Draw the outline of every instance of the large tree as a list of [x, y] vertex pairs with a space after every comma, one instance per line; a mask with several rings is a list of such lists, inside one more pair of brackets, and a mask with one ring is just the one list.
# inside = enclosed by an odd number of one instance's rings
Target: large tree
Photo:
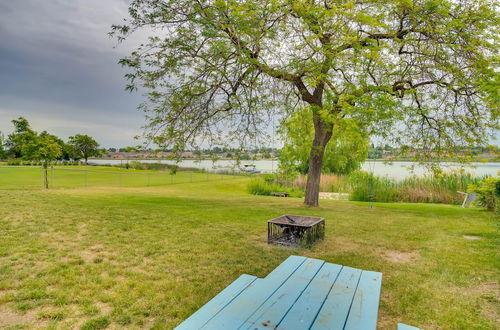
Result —
[[8, 150], [9, 155], [14, 158], [19, 158], [23, 156], [23, 150], [26, 145], [32, 144], [36, 137], [36, 133], [31, 127], [27, 119], [20, 117], [11, 121], [14, 127], [14, 131], [8, 135], [5, 145]]
[[99, 157], [102, 153], [100, 149], [99, 150], [99, 145], [97, 141], [96, 141], [91, 137], [87, 135], [81, 134], [77, 134], [74, 136], [69, 137], [68, 144], [72, 150], [70, 153], [72, 154], [72, 158], [76, 160], [84, 158], [86, 165], [88, 162], [88, 157]]
[[189, 0], [133, 0], [129, 8], [130, 18], [125, 24], [113, 26], [113, 31], [121, 40], [138, 29], [147, 28], [155, 36], [120, 63], [130, 68], [128, 88], [132, 90], [139, 86], [149, 90], [147, 101], [140, 107], [146, 112], [149, 123], [146, 135], [156, 143], [177, 149], [215, 138], [253, 138], [264, 119], [261, 112], [270, 109], [280, 109], [284, 115], [306, 106], [311, 113], [315, 132], [309, 159], [305, 204], [318, 205], [319, 183], [325, 147], [331, 139], [334, 127], [347, 120], [370, 134], [377, 134], [418, 150], [418, 155], [435, 155], [452, 151], [456, 145], [485, 144], [490, 127], [498, 127], [498, 75], [496, 71], [498, 18], [494, 0]]
[[46, 189], [49, 187], [48, 172], [48, 165], [52, 162], [58, 159], [62, 156], [62, 149], [59, 138], [44, 131], [38, 135], [35, 135], [34, 138], [29, 141], [29, 143], [24, 144], [22, 152], [24, 158], [28, 160], [34, 160], [42, 162], [43, 175], [43, 184]]

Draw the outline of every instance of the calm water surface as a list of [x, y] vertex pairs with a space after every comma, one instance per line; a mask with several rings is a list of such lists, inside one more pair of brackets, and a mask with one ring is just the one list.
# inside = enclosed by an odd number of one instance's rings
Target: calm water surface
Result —
[[[419, 175], [423, 175], [427, 173], [427, 169], [413, 162], [399, 162], [386, 163], [378, 161], [367, 161], [362, 165], [362, 169], [366, 171], [371, 172], [378, 176], [386, 176], [397, 179], [403, 179], [413, 173]], [[204, 169], [209, 171], [224, 170], [238, 170], [236, 162], [231, 160], [219, 160], [214, 163], [210, 160], [183, 160], [177, 163], [171, 160], [136, 160], [143, 163], [153, 163], [176, 164], [182, 167], [188, 167]], [[488, 175], [497, 175], [500, 170], [500, 163], [472, 163], [468, 166], [462, 166], [450, 163], [446, 163], [441, 166], [447, 169], [456, 169], [462, 167], [467, 171], [479, 176]], [[257, 169], [264, 173], [271, 173], [277, 170], [278, 166], [278, 161], [266, 160], [258, 160], [256, 161], [241, 161], [241, 166], [254, 164]], [[90, 159], [90, 163], [101, 165], [114, 165], [125, 164], [128, 160], [112, 159]], [[410, 167], [414, 166], [413, 171]]]

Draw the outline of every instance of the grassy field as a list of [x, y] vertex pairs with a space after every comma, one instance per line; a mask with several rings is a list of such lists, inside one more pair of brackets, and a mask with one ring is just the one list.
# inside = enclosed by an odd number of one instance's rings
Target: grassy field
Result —
[[[235, 178], [231, 176], [211, 173], [195, 172], [178, 172], [173, 176], [167, 171], [150, 171], [127, 169], [105, 166], [57, 166], [48, 169], [48, 175], [50, 186], [56, 188], [95, 187], [129, 187], [162, 186], [173, 184], [221, 180]], [[5, 166], [0, 168], [0, 189], [33, 189], [42, 187], [42, 169], [39, 167], [19, 167]]]
[[[105, 187], [96, 182], [93, 186], [44, 190], [30, 187], [25, 169], [0, 169], [0, 328], [79, 328], [86, 329], [115, 328], [145, 328], [168, 329], [177, 325], [242, 273], [263, 277], [291, 254], [318, 258], [331, 262], [384, 273], [379, 320], [379, 329], [395, 329], [397, 321], [429, 329], [494, 329], [499, 327], [498, 244], [498, 222], [492, 214], [479, 209], [464, 209], [454, 206], [426, 204], [377, 204], [372, 208], [361, 202], [322, 201], [320, 208], [305, 208], [301, 199], [254, 196], [246, 193], [247, 177], [227, 177], [190, 183], [142, 186]], [[266, 245], [266, 220], [285, 213], [322, 216], [326, 218], [326, 239], [310, 249], [291, 249]], [[55, 187], [72, 186], [70, 175], [65, 182], [61, 176]]]

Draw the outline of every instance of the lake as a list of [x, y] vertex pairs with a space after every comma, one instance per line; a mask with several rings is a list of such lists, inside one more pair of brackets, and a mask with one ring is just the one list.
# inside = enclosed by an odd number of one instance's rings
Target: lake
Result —
[[[397, 179], [402, 179], [414, 173], [418, 175], [423, 175], [427, 173], [427, 169], [413, 162], [407, 162], [399, 161], [390, 163], [386, 163], [379, 161], [367, 161], [362, 165], [362, 169], [368, 172], [372, 172], [378, 176], [385, 176]], [[188, 167], [204, 169], [209, 171], [226, 170], [231, 170], [236, 168], [236, 162], [232, 160], [219, 160], [214, 163], [210, 160], [182, 160], [177, 163], [171, 160], [134, 160], [144, 163], [153, 163], [176, 164], [182, 167]], [[487, 175], [496, 176], [500, 170], [500, 163], [472, 163], [468, 166], [462, 166], [452, 163], [445, 163], [441, 165], [447, 169], [454, 169], [464, 167], [466, 171], [470, 172], [478, 176], [482, 176]], [[258, 160], [254, 161], [241, 161], [241, 166], [254, 164], [258, 170], [264, 173], [271, 173], [277, 170], [279, 164], [277, 160]], [[132, 160], [118, 159], [90, 159], [89, 163], [100, 165], [115, 165], [124, 164], [128, 161]], [[410, 168], [414, 166], [413, 172]]]

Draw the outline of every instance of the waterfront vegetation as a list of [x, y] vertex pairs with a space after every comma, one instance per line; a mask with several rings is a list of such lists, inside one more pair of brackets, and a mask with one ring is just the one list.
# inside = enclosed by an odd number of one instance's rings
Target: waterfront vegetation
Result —
[[[386, 177], [379, 177], [367, 172], [359, 171], [346, 175], [321, 175], [320, 191], [324, 192], [347, 193], [351, 201], [401, 202], [422, 203], [462, 204], [464, 196], [458, 192], [476, 191], [473, 188], [487, 177], [477, 177], [464, 171], [455, 170], [421, 176], [413, 175], [399, 181]], [[269, 195], [275, 191], [287, 191], [293, 196], [302, 196], [305, 189], [306, 181], [305, 176], [301, 175], [295, 176], [287, 176], [279, 175], [266, 175], [262, 177], [253, 179], [248, 186], [248, 190], [251, 194], [260, 195]], [[496, 182], [500, 180], [492, 178]]]
[[[41, 189], [39, 168], [3, 167], [0, 171], [0, 323], [8, 328], [141, 328], [170, 329], [178, 324], [241, 274], [246, 273], [264, 277], [291, 254], [302, 255], [354, 267], [383, 272], [383, 283], [379, 319], [379, 329], [393, 329], [398, 321], [429, 329], [498, 329], [498, 294], [497, 221], [493, 214], [480, 208], [463, 209], [456, 206], [431, 204], [373, 203], [323, 200], [319, 208], [306, 208], [300, 198], [275, 198], [248, 194], [247, 187], [252, 177], [213, 175], [206, 181], [206, 173], [192, 173], [195, 182], [189, 182], [189, 172], [170, 173], [104, 167], [92, 172], [90, 167], [60, 169], [53, 189]], [[311, 249], [291, 249], [266, 245], [266, 220], [286, 213], [326, 217], [326, 238]], [[89, 178], [95, 174], [92, 185], [75, 187], [77, 180], [71, 177], [88, 169]], [[148, 187], [144, 178], [154, 172], [164, 180]], [[170, 177], [185, 179], [179, 184], [169, 184]], [[121, 174], [125, 183], [119, 187], [117, 179]], [[30, 178], [38, 180], [30, 186]]]

